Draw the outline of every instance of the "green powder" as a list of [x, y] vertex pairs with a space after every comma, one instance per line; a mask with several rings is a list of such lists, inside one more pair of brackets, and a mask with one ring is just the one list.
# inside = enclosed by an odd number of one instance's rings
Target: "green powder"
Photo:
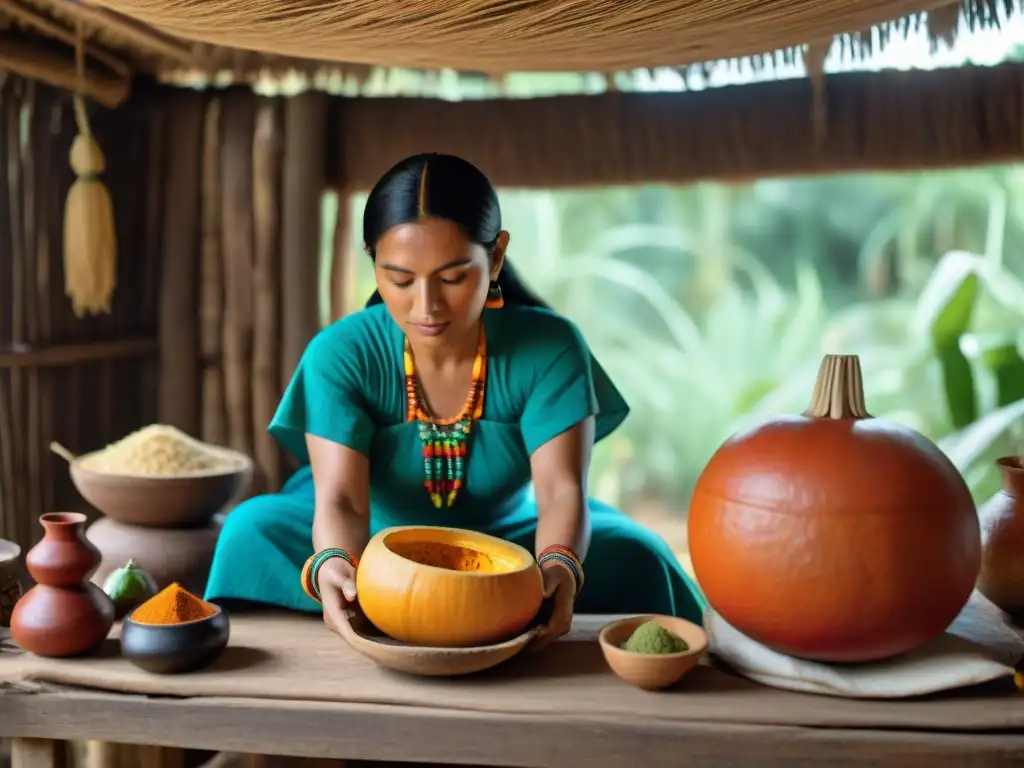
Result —
[[667, 654], [683, 652], [688, 650], [688, 645], [682, 638], [652, 620], [639, 626], [621, 647], [625, 650], [636, 653], [651, 654]]

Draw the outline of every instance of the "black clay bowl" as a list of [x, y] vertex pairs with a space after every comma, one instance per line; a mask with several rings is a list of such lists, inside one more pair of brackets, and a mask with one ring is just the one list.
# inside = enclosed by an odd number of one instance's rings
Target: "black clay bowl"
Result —
[[124, 618], [121, 633], [121, 651], [123, 656], [140, 668], [155, 674], [172, 674], [196, 671], [214, 662], [227, 646], [230, 634], [229, 616], [218, 606], [215, 614], [200, 620], [172, 625], [160, 625], [137, 623], [129, 617]]

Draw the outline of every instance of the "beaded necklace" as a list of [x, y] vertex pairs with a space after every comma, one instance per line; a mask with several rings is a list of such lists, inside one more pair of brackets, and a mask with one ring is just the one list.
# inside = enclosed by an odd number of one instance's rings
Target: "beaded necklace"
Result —
[[465, 481], [465, 468], [468, 451], [468, 439], [474, 422], [482, 417], [486, 379], [486, 337], [482, 326], [473, 366], [472, 379], [464, 406], [459, 415], [451, 419], [438, 419], [428, 412], [426, 402], [416, 374], [411, 347], [407, 337], [404, 344], [404, 364], [407, 398], [407, 421], [417, 421], [422, 450], [426, 490], [435, 508], [451, 507]]

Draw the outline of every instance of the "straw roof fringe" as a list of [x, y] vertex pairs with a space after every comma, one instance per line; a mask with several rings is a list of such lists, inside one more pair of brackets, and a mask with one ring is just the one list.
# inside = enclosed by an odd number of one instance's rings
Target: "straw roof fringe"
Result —
[[622, 3], [618, 0], [543, 0], [525, 5], [487, 0], [408, 0], [396, 5], [369, 0], [326, 3], [315, 0], [0, 0], [0, 28], [65, 43], [79, 19], [87, 25], [91, 57], [110, 75], [104, 57], [171, 82], [208, 83], [250, 83], [296, 74], [310, 81], [349, 76], [364, 81], [377, 66], [425, 70], [443, 68], [495, 77], [511, 71], [572, 71], [605, 73], [613, 88], [612, 73], [671, 66], [688, 79], [707, 76], [724, 62], [731, 67], [768, 71], [804, 63], [811, 75], [818, 74], [828, 53], [847, 63], [865, 60], [912, 33], [925, 32], [936, 46], [953, 44], [958, 32], [996, 27], [1024, 9], [1024, 0], [887, 0], [652, 0], [648, 3]]

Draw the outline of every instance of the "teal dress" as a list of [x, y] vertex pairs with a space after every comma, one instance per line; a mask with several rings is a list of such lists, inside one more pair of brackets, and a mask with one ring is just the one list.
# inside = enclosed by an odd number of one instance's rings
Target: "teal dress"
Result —
[[[278, 493], [254, 497], [237, 506], [227, 517], [215, 551], [206, 594], [206, 600], [255, 602], [317, 613], [321, 607], [302, 592], [300, 570], [313, 550], [314, 485], [305, 444], [306, 432], [344, 445], [370, 458], [370, 534], [399, 525], [439, 525], [472, 529], [515, 542], [533, 552], [538, 510], [532, 490], [529, 457], [540, 446], [590, 416], [595, 416], [597, 441], [611, 434], [625, 418], [629, 409], [570, 321], [548, 310], [510, 306], [483, 312], [489, 352], [483, 415], [470, 436], [466, 483], [451, 509], [436, 509], [425, 492], [421, 448], [415, 422], [407, 422], [403, 358], [403, 335], [382, 304], [349, 315], [321, 331], [308, 345], [270, 426], [270, 433], [303, 464]], [[661, 613], [700, 622], [705, 602], [663, 539], [604, 502], [590, 500], [591, 543], [584, 562], [585, 584], [575, 610], [588, 613]]]

